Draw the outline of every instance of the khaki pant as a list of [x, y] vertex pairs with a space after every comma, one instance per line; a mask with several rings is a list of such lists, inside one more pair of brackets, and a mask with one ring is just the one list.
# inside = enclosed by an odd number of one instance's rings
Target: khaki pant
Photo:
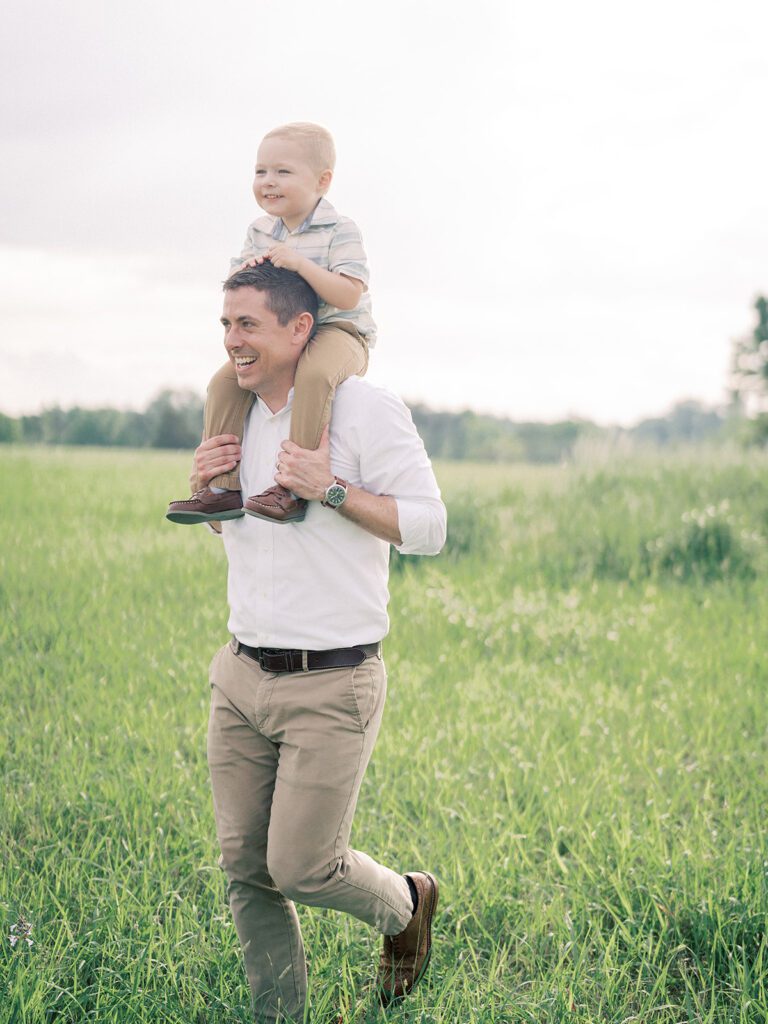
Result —
[[[330, 422], [332, 401], [338, 384], [352, 375], [363, 375], [367, 368], [368, 356], [366, 342], [351, 323], [336, 321], [320, 326], [303, 351], [297, 366], [291, 415], [290, 439], [303, 448], [317, 450], [324, 427]], [[234, 368], [228, 361], [213, 377], [208, 388], [204, 419], [204, 439], [222, 434], [235, 434], [242, 440], [245, 418], [254, 398], [253, 392], [240, 389]], [[236, 490], [240, 489], [239, 474], [236, 469], [210, 480], [212, 485]]]
[[229, 902], [241, 944], [257, 1020], [303, 1019], [307, 987], [304, 953], [294, 902], [348, 912], [385, 934], [399, 934], [411, 918], [411, 897], [406, 879], [347, 845], [359, 790], [381, 722], [386, 690], [386, 675], [381, 657], [368, 658], [358, 667], [276, 675], [262, 671], [257, 662], [237, 651], [235, 641], [218, 651], [209, 669], [212, 692], [208, 737], [208, 755], [221, 865], [227, 875]]

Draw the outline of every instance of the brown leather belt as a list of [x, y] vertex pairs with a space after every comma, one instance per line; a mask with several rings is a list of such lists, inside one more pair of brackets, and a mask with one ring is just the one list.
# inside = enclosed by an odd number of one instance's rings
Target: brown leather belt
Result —
[[319, 651], [308, 651], [293, 649], [255, 648], [240, 642], [237, 638], [233, 638], [232, 647], [236, 654], [241, 652], [258, 663], [263, 671], [274, 673], [308, 672], [341, 667], [354, 667], [362, 663], [366, 658], [380, 655], [381, 643], [355, 645], [354, 647]]

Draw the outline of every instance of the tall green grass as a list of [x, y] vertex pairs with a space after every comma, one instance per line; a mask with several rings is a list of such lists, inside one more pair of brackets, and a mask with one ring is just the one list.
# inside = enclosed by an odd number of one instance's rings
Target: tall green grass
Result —
[[[397, 869], [428, 867], [439, 875], [443, 892], [430, 978], [404, 1005], [384, 1013], [365, 995], [379, 940], [359, 922], [329, 912], [301, 911], [310, 964], [314, 1020], [419, 1022], [756, 1022], [766, 1020], [766, 919], [768, 909], [766, 648], [768, 512], [768, 462], [731, 457], [552, 468], [439, 466], [452, 524], [447, 552], [436, 559], [400, 560], [392, 577], [392, 633], [386, 644], [390, 694], [384, 728], [360, 798], [352, 842]], [[0, 746], [0, 1022], [216, 1022], [249, 1020], [247, 991], [219, 870], [204, 753], [208, 696], [206, 662], [226, 637], [225, 558], [215, 537], [164, 523], [164, 503], [185, 488], [186, 460], [169, 454], [8, 449], [0, 453], [3, 493], [0, 538], [0, 636], [3, 658]]]

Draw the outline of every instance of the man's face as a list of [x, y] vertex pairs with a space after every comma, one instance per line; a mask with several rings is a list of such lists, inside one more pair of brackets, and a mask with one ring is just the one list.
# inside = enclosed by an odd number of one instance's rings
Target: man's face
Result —
[[256, 392], [267, 402], [273, 397], [279, 397], [292, 386], [296, 364], [306, 339], [306, 333], [302, 329], [299, 318], [282, 327], [273, 312], [267, 307], [267, 294], [252, 287], [243, 287], [225, 292], [222, 320], [225, 332], [224, 342], [229, 358], [236, 370], [239, 387]]
[[330, 182], [330, 171], [318, 172], [311, 167], [301, 144], [295, 140], [278, 137], [263, 139], [258, 151], [253, 188], [255, 198], [260, 207], [273, 216], [282, 218], [287, 227], [292, 230], [299, 226], [313, 210]]

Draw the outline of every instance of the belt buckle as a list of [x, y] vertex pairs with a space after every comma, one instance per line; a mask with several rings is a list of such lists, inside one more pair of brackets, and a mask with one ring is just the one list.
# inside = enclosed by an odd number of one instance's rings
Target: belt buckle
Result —
[[259, 663], [262, 671], [273, 673], [290, 672], [295, 670], [293, 666], [292, 652], [284, 649], [260, 648]]
[[276, 671], [272, 660], [277, 658], [277, 649], [272, 649], [260, 647], [258, 660], [261, 670], [267, 672], [272, 672]]

